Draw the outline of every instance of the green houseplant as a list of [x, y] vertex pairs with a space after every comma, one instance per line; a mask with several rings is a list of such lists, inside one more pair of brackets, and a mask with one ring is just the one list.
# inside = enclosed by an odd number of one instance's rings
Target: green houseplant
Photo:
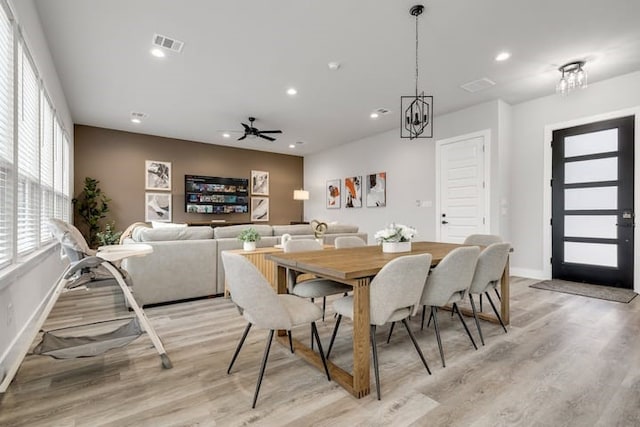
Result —
[[238, 239], [243, 242], [243, 249], [246, 251], [252, 251], [256, 249], [256, 242], [260, 240], [261, 236], [260, 235], [255, 228], [251, 227], [241, 231], [238, 236]]
[[104, 218], [109, 211], [109, 202], [111, 201], [102, 191], [98, 185], [100, 181], [86, 176], [82, 193], [71, 201], [76, 209], [78, 215], [86, 227], [84, 235], [90, 247], [95, 247], [98, 242], [97, 234], [100, 230], [100, 220]]
[[123, 231], [115, 231], [115, 221], [110, 222], [112, 223], [107, 223], [104, 230], [96, 233], [96, 236], [101, 247], [102, 246], [118, 244]]

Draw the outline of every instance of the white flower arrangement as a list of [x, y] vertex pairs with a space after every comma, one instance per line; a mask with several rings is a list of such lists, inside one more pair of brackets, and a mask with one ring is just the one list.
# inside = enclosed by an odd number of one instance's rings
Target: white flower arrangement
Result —
[[387, 228], [377, 231], [374, 236], [378, 243], [387, 242], [409, 242], [417, 235], [417, 231], [415, 228], [400, 224], [391, 223]]

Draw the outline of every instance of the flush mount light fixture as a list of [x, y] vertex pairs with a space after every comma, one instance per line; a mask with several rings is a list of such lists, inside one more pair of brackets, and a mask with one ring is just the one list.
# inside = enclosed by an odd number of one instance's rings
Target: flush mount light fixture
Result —
[[562, 65], [558, 70], [562, 73], [561, 78], [556, 86], [556, 92], [562, 95], [568, 95], [573, 90], [577, 88], [582, 89], [587, 87], [587, 73], [583, 68], [585, 64], [585, 61], [575, 61]]
[[433, 96], [425, 96], [423, 92], [418, 93], [419, 70], [418, 63], [418, 17], [424, 12], [424, 5], [416, 5], [410, 8], [410, 14], [415, 17], [415, 56], [416, 60], [415, 73], [415, 92], [413, 96], [401, 96], [401, 110], [403, 114], [401, 126], [401, 138], [407, 138], [411, 139], [422, 138], [433, 138]]
[[510, 56], [511, 56], [509, 52], [500, 52], [495, 58], [495, 60], [499, 62], [504, 61], [510, 58]]
[[297, 90], [294, 88], [291, 88], [287, 89], [287, 94], [291, 96], [293, 96], [297, 94]]

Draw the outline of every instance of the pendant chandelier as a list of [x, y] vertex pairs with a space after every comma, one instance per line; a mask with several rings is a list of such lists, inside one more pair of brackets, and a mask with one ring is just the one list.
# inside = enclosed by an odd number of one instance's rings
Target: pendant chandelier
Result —
[[562, 65], [558, 70], [563, 74], [556, 87], [556, 92], [563, 95], [568, 95], [573, 90], [578, 88], [582, 89], [587, 87], [587, 76], [586, 72], [583, 68], [585, 64], [585, 61], [575, 61]]
[[418, 91], [419, 74], [418, 57], [418, 17], [424, 12], [424, 5], [415, 5], [410, 10], [410, 14], [415, 17], [415, 48], [416, 52], [415, 83], [415, 92], [413, 96], [401, 96], [401, 110], [403, 114], [401, 128], [401, 138], [407, 138], [411, 139], [420, 138], [433, 138], [433, 96], [425, 96], [423, 92]]

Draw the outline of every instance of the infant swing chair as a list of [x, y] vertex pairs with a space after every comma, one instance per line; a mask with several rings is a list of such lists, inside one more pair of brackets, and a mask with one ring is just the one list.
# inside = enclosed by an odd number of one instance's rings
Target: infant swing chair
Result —
[[[135, 315], [134, 317], [118, 318], [82, 325], [78, 325], [44, 332], [41, 342], [33, 349], [33, 354], [47, 355], [59, 359], [65, 359], [100, 355], [114, 348], [125, 346], [146, 332], [160, 356], [163, 368], [168, 369], [173, 366], [167, 355], [160, 339], [151, 325], [142, 309], [135, 300], [127, 282], [130, 281], [126, 272], [118, 267], [122, 259], [132, 256], [145, 256], [153, 251], [151, 246], [143, 244], [104, 246], [95, 251], [90, 249], [82, 235], [76, 227], [58, 219], [50, 219], [49, 226], [54, 236], [60, 243], [65, 256], [69, 259], [70, 263], [56, 284], [54, 292], [39, 320], [41, 326], [62, 293], [81, 287], [89, 290], [108, 285], [113, 285], [114, 279], [122, 292], [126, 302]], [[98, 323], [127, 320], [132, 319], [127, 323], [110, 332], [92, 336], [62, 336], [56, 335], [56, 332], [87, 326]]]

